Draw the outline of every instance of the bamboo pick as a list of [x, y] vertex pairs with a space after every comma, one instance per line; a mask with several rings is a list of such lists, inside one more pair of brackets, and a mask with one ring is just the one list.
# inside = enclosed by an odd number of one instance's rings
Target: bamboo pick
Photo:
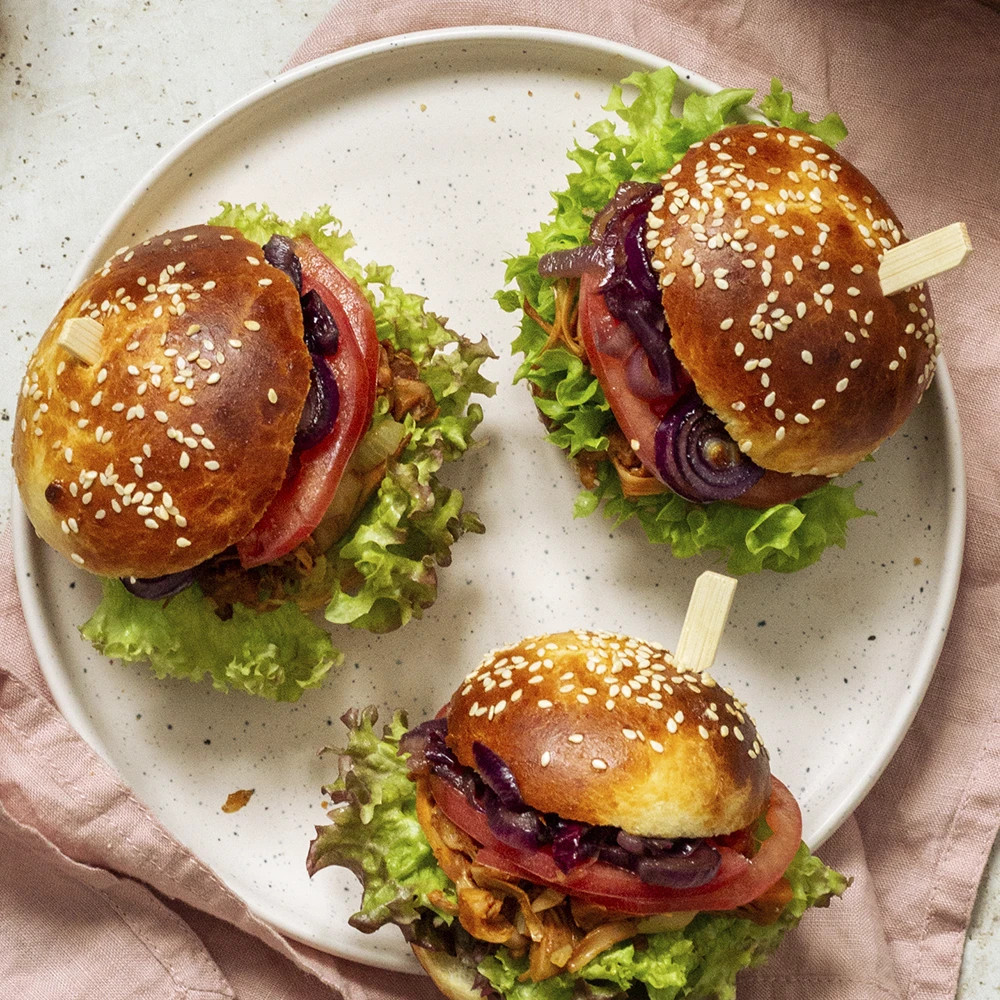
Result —
[[104, 331], [102, 324], [88, 317], [66, 319], [56, 343], [89, 367], [101, 359], [102, 353], [100, 341]]
[[883, 294], [887, 296], [914, 285], [961, 264], [972, 249], [965, 223], [957, 222], [892, 248], [884, 254], [879, 267], [879, 277]]
[[707, 671], [712, 665], [728, 617], [737, 583], [736, 579], [707, 570], [699, 576], [694, 585], [674, 659], [677, 669], [699, 673]]

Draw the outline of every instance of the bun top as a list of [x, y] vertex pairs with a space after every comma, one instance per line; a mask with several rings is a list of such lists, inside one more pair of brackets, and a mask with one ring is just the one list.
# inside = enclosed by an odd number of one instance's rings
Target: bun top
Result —
[[939, 348], [930, 299], [922, 284], [888, 297], [881, 293], [877, 269], [885, 251], [906, 240], [896, 215], [874, 186], [854, 167], [819, 139], [798, 130], [755, 123], [726, 128], [692, 147], [664, 178], [664, 195], [649, 215], [649, 239], [675, 353], [691, 375], [702, 400], [717, 414], [741, 449], [761, 467], [785, 473], [832, 475], [842, 473], [872, 452], [905, 421], [931, 381]]
[[[311, 359], [305, 346], [299, 296], [289, 277], [264, 261], [262, 249], [233, 229], [201, 225], [161, 234], [131, 248], [123, 247], [69, 298], [40, 341], [23, 380], [16, 415], [13, 462], [21, 498], [40, 538], [84, 568], [101, 575], [153, 577], [190, 568], [241, 539], [258, 520], [283, 482], [310, 380]], [[96, 363], [86, 364], [57, 342], [66, 320], [87, 317], [102, 324]]]
[[708, 675], [676, 671], [669, 653], [659, 645], [619, 635], [581, 630], [530, 638], [489, 655], [452, 697], [448, 711], [448, 744], [464, 766], [476, 767], [471, 745], [477, 740], [496, 753], [510, 766], [525, 802], [536, 809], [596, 825], [611, 825], [640, 836], [701, 837], [734, 832], [758, 818], [770, 797], [769, 757], [743, 704]]

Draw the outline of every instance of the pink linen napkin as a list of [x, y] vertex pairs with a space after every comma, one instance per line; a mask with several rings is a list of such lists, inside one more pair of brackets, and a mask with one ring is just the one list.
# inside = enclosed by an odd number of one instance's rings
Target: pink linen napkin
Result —
[[[295, 55], [292, 65], [339, 48], [402, 31], [477, 23], [514, 23], [565, 28], [609, 37], [659, 54], [725, 84], [765, 88], [777, 72], [805, 108], [840, 111], [852, 130], [845, 151], [879, 183], [903, 219], [920, 220], [921, 230], [967, 219], [977, 250], [970, 264], [933, 287], [961, 412], [969, 483], [969, 531], [961, 589], [949, 637], [925, 703], [890, 767], [863, 804], [821, 851], [826, 861], [856, 876], [847, 899], [805, 920], [768, 967], [744, 975], [739, 996], [745, 1000], [942, 1000], [953, 995], [971, 907], [1000, 815], [1000, 635], [995, 609], [1000, 603], [1000, 541], [992, 527], [1000, 521], [1000, 460], [991, 435], [1000, 418], [1000, 351], [994, 327], [1000, 292], [1000, 216], [995, 181], [995, 126], [1000, 110], [1000, 11], [990, 4], [953, 2], [820, 4], [781, 0], [711, 3], [589, 0], [470, 0], [454, 4], [415, 0], [342, 0]], [[0, 991], [13, 1000], [34, 998], [229, 997], [372, 1000], [437, 996], [424, 979], [371, 970], [288, 941], [259, 921], [210, 871], [176, 841], [74, 732], [53, 705], [28, 642], [11, 570], [9, 534], [0, 543], [0, 706]]]

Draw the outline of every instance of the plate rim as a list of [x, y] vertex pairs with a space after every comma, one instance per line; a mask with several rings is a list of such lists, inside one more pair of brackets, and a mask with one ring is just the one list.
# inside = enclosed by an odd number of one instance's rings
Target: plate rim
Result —
[[[72, 272], [62, 298], [72, 291], [102, 258], [102, 249], [152, 186], [201, 141], [257, 103], [310, 77], [322, 75], [340, 66], [396, 50], [445, 44], [511, 41], [582, 48], [633, 62], [639, 68], [654, 69], [670, 65], [690, 87], [705, 93], [716, 93], [722, 86], [689, 69], [648, 51], [585, 33], [538, 27], [503, 25], [471, 25], [404, 33], [352, 46], [312, 60], [268, 80], [218, 111], [176, 143], [138, 180], [99, 229]], [[912, 725], [934, 673], [946, 637], [958, 591], [966, 526], [966, 480], [957, 402], [943, 356], [938, 360], [937, 387], [944, 418], [945, 460], [950, 486], [944, 562], [939, 579], [940, 594], [928, 619], [928, 633], [936, 636], [923, 650], [914, 682], [903, 702], [902, 722], [886, 754], [858, 773], [819, 828], [812, 847], [819, 847], [854, 811], [889, 764]], [[37, 591], [29, 576], [40, 565], [32, 560], [33, 550], [44, 544], [34, 535], [14, 481], [12, 489], [11, 521], [15, 576], [31, 643], [57, 706], [75, 731], [118, 773], [110, 754], [69, 687], [60, 683], [63, 672]], [[226, 882], [226, 887], [241, 899], [252, 913], [280, 933], [325, 952], [386, 969], [420, 973], [419, 966], [387, 953], [332, 946], [315, 934], [288, 925], [257, 899], [246, 899]]]

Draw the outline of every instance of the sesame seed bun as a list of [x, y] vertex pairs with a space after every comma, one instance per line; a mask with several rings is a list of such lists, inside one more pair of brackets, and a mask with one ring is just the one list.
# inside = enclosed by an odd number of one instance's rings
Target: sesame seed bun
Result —
[[425, 948], [410, 944], [414, 954], [441, 993], [450, 1000], [483, 1000], [483, 994], [475, 985], [475, 970], [455, 957], [443, 952], [431, 951]]
[[769, 758], [743, 705], [706, 674], [677, 673], [669, 653], [660, 646], [624, 636], [580, 630], [531, 638], [489, 655], [452, 697], [448, 710], [448, 744], [463, 765], [476, 767], [471, 745], [477, 740], [500, 756], [510, 767], [526, 803], [538, 810], [597, 825], [611, 825], [645, 837], [707, 837], [740, 830], [759, 816], [770, 796]]
[[[239, 540], [253, 527], [282, 484], [309, 384], [310, 358], [305, 346], [299, 295], [288, 276], [264, 262], [262, 249], [235, 230], [201, 225], [164, 233], [131, 248], [122, 248], [69, 298], [43, 336], [22, 383], [15, 421], [13, 463], [21, 498], [39, 537], [83, 568], [104, 576], [154, 577], [192, 567]], [[86, 316], [103, 324], [97, 363], [84, 363], [56, 342], [66, 320]]]
[[906, 240], [895, 213], [871, 183], [831, 147], [802, 131], [754, 123], [727, 128], [694, 145], [664, 179], [664, 197], [650, 214], [649, 240], [675, 353], [691, 375], [701, 399], [718, 415], [739, 447], [764, 469], [793, 474], [834, 475], [847, 471], [902, 425], [931, 381], [938, 347], [930, 298], [921, 285], [887, 297], [881, 291], [877, 272], [883, 252]]

